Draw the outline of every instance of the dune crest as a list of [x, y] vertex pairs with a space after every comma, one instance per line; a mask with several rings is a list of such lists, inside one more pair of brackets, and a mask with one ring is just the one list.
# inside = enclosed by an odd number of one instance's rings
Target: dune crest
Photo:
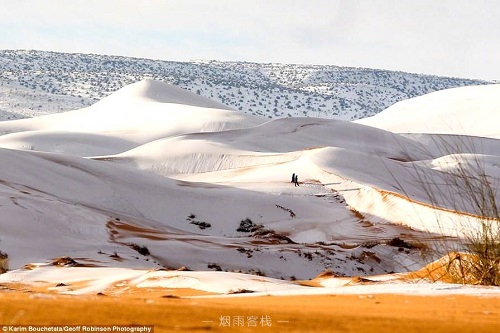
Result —
[[199, 107], [229, 110], [233, 110], [233, 109], [225, 105], [170, 84], [150, 79], [144, 79], [140, 81], [126, 86], [97, 103], [97, 104], [118, 103], [122, 103], [125, 101], [133, 102], [140, 101], [147, 101], [159, 103], [166, 103], [179, 104]]
[[500, 84], [491, 84], [493, 85], [463, 87], [439, 91], [399, 102], [376, 115], [356, 121], [358, 123], [376, 127], [398, 133], [424, 133], [466, 135], [483, 137], [500, 138], [500, 130], [497, 125], [500, 121]]

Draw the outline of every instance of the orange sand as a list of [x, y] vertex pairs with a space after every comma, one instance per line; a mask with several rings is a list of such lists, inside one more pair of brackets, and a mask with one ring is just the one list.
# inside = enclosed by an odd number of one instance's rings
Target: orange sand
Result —
[[[278, 297], [274, 296], [234, 298], [190, 298], [161, 297], [159, 293], [133, 293], [119, 297], [107, 296], [66, 296], [24, 291], [0, 291], [0, 325], [38, 325], [42, 324], [63, 325], [106, 325], [123, 324], [154, 325], [156, 332], [169, 332], [173, 331], [190, 332], [395, 332], [436, 332], [498, 332], [500, 328], [500, 297], [452, 296], [363, 295], [295, 296]], [[221, 316], [230, 320], [231, 327], [221, 327]], [[262, 326], [260, 319], [268, 315], [270, 326]], [[256, 317], [255, 327], [248, 321], [248, 317]], [[243, 327], [238, 327], [233, 324], [239, 317]], [[193, 293], [193, 291], [177, 290], [176, 294]]]

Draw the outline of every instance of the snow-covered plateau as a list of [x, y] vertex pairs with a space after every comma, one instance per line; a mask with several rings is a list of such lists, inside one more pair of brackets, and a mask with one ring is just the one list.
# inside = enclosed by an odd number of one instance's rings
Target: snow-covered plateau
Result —
[[147, 79], [166, 82], [219, 102], [246, 113], [270, 118], [297, 117], [315, 117], [351, 120], [372, 116], [399, 101], [440, 90], [463, 86], [491, 84], [488, 81], [434, 76], [384, 70], [323, 65], [316, 65], [207, 61], [176, 62], [102, 55], [60, 53], [28, 50], [0, 50], [0, 120], [17, 119], [45, 114], [63, 112], [91, 105], [127, 85]]

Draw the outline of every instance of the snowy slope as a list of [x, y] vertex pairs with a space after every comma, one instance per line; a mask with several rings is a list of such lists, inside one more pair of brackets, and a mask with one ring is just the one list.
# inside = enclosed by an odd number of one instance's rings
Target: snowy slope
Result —
[[[147, 80], [128, 86], [90, 107], [65, 113], [0, 123], [0, 161], [0, 206], [1, 220], [0, 250], [9, 254], [10, 267], [14, 269], [33, 262], [48, 262], [60, 256], [70, 256], [85, 265], [131, 268], [156, 268], [237, 271], [287, 279], [310, 279], [328, 268], [339, 275], [367, 275], [421, 268], [423, 262], [418, 248], [409, 249], [388, 245], [396, 237], [419, 243], [445, 236], [457, 237], [476, 227], [473, 208], [466, 204], [453, 211], [446, 200], [431, 203], [415, 179], [421, 173], [438, 180], [443, 171], [453, 169], [448, 155], [437, 149], [429, 135], [403, 135], [356, 123], [315, 118], [295, 118], [272, 120], [245, 115], [165, 84]], [[488, 175], [494, 179], [500, 179], [498, 139], [474, 138], [483, 151], [459, 151], [465, 159], [472, 154], [484, 154]], [[456, 198], [460, 195], [458, 188], [436, 182], [437, 190]], [[289, 183], [292, 173], [299, 174], [300, 187]]]
[[85, 156], [89, 156], [115, 153], [130, 149], [138, 145], [160, 138], [186, 133], [216, 131], [252, 126], [263, 122], [259, 118], [230, 110], [225, 106], [168, 84], [149, 80], [144, 80], [126, 87], [112, 95], [87, 108], [64, 113], [25, 119], [0, 122], [0, 133], [6, 134], [0, 138], [0, 146], [18, 149], [48, 151]]
[[492, 85], [464, 87], [441, 91], [399, 102], [373, 117], [365, 118], [357, 121], [358, 123], [380, 128], [398, 133], [423, 133], [467, 135], [483, 137], [500, 138], [500, 129], [497, 125], [500, 121], [500, 84]]

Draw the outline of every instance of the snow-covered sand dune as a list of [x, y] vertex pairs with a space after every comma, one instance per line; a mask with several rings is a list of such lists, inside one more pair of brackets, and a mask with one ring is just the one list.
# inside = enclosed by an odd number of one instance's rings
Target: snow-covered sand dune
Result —
[[163, 296], [176, 294], [178, 290], [190, 290], [194, 297], [214, 296], [235, 297], [273, 295], [278, 296], [340, 294], [382, 294], [445, 295], [469, 295], [498, 296], [499, 292], [498, 288], [488, 288], [442, 283], [432, 283], [424, 281], [409, 283], [404, 283], [405, 279], [403, 275], [395, 274], [391, 276], [374, 276], [369, 279], [329, 277], [320, 277], [309, 283], [305, 281], [286, 281], [265, 277], [238, 273], [224, 272], [219, 272], [144, 270], [109, 267], [94, 268], [80, 267], [66, 267], [42, 266], [38, 265], [24, 270], [11, 271], [0, 276], [0, 283], [20, 283], [25, 286], [34, 286], [40, 291], [70, 295], [103, 294], [116, 297], [144, 293], [158, 293]]
[[483, 137], [500, 138], [500, 129], [497, 124], [500, 120], [500, 84], [482, 86], [472, 86], [443, 90], [396, 103], [382, 112], [374, 116], [358, 120], [355, 122], [388, 130], [397, 133], [425, 133], [446, 134], [467, 135]]
[[153, 140], [188, 133], [219, 131], [253, 126], [265, 120], [231, 110], [223, 105], [173, 86], [160, 82], [149, 80], [145, 80], [123, 88], [112, 95], [87, 108], [63, 113], [18, 120], [0, 122], [0, 134], [10, 134], [3, 138], [0, 146], [8, 148], [45, 151], [82, 156], [90, 156], [106, 154], [122, 152]]
[[[308, 279], [326, 270], [349, 276], [401, 272], [422, 267], [421, 248], [404, 248], [389, 241], [398, 238], [419, 244], [446, 236], [460, 236], [475, 226], [474, 208], [466, 204], [452, 208], [444, 197], [432, 203], [418, 181], [421, 174], [438, 181], [443, 173], [452, 174], [457, 155], [463, 163], [480, 158], [489, 177], [497, 183], [500, 177], [500, 146], [497, 139], [462, 136], [459, 128], [454, 128], [451, 135], [398, 133], [357, 123], [314, 118], [292, 118], [273, 120], [251, 117], [169, 85], [148, 80], [127, 87], [88, 108], [60, 114], [0, 123], [0, 194], [1, 229], [0, 250], [8, 254], [10, 267], [15, 270], [31, 262], [49, 262], [57, 257], [68, 256], [87, 266], [178, 269], [183, 266], [196, 271], [217, 270], [251, 273], [280, 279]], [[436, 182], [436, 189], [458, 199], [461, 189]], [[497, 87], [478, 87], [478, 100], [491, 97]], [[22, 270], [4, 275], [3, 280], [31, 278]], [[440, 149], [439, 140], [452, 141], [453, 153]], [[298, 174], [300, 187], [291, 183], [292, 172]], [[441, 115], [437, 108], [434, 117], [451, 117], [447, 108]], [[493, 133], [491, 122], [485, 121], [485, 132]], [[477, 133], [480, 124], [476, 122], [471, 133]], [[475, 110], [475, 104], [470, 100], [469, 109]], [[180, 273], [187, 280], [190, 273]], [[473, 145], [457, 145], [465, 141]], [[228, 282], [236, 276], [227, 275]]]

